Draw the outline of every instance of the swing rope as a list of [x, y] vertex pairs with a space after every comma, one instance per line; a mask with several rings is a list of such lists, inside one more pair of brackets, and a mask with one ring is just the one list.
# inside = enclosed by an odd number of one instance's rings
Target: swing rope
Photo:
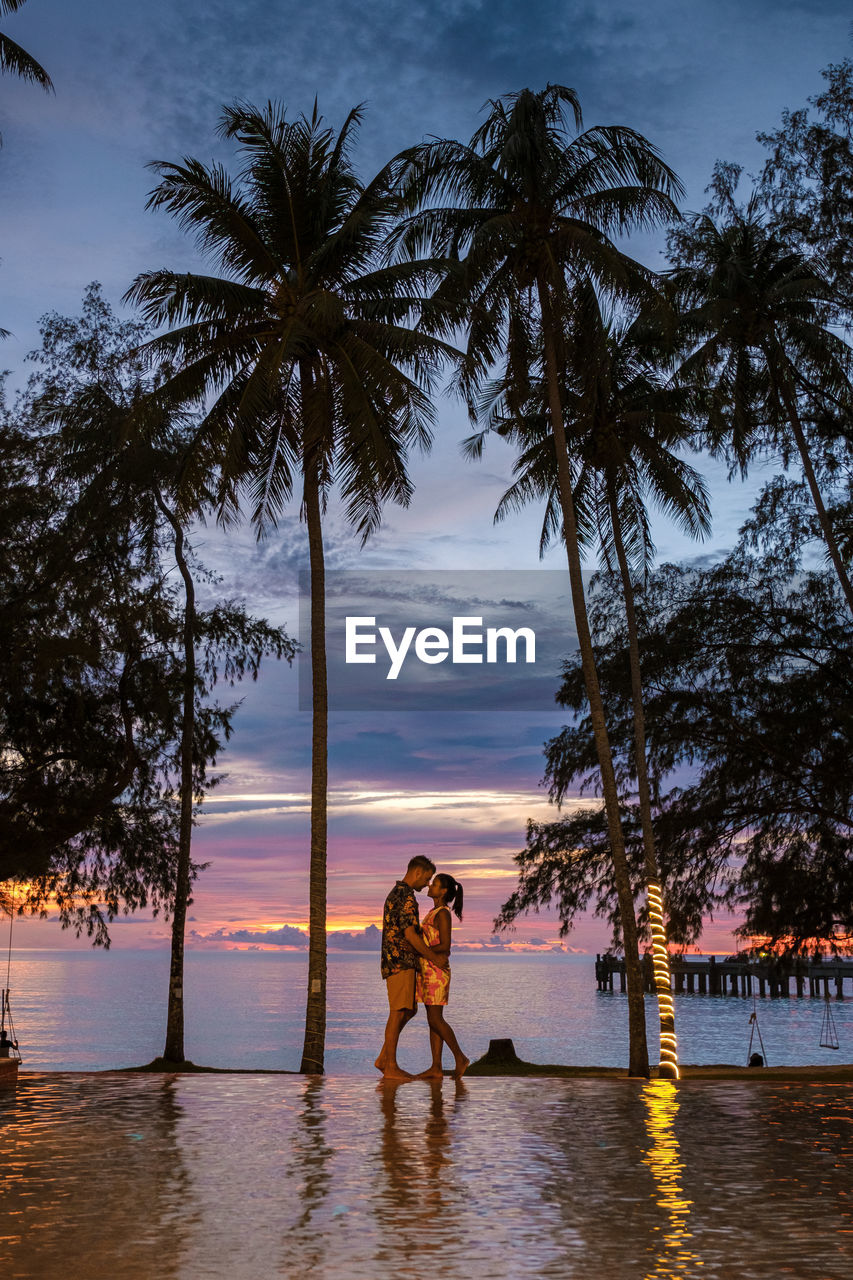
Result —
[[750, 1017], [749, 1022], [751, 1028], [750, 1035], [749, 1044], [747, 1052], [747, 1064], [748, 1066], [752, 1053], [752, 1047], [755, 1034], [757, 1034], [765, 1067], [768, 1065], [767, 1056], [758, 1020], [756, 995], [753, 990], [753, 1011]]
[[825, 1002], [819, 1043], [820, 1047], [835, 1050], [839, 1050], [839, 1043], [835, 1021], [831, 1008], [828, 981], [825, 990]]
[[15, 899], [15, 887], [13, 886], [12, 895], [12, 901], [9, 908], [10, 920], [8, 949], [7, 964], [7, 972], [6, 989], [8, 990], [10, 986], [11, 960], [12, 950], [12, 934], [14, 917]]
[[0, 999], [0, 1032], [5, 1037], [6, 1025], [8, 1019], [9, 1035], [8, 1042], [15, 1056], [20, 1061], [20, 1056], [10, 1005], [10, 986], [13, 926], [15, 910], [15, 890], [13, 885], [13, 894], [11, 904], [9, 908], [10, 919], [7, 964], [7, 970], [6, 983]]

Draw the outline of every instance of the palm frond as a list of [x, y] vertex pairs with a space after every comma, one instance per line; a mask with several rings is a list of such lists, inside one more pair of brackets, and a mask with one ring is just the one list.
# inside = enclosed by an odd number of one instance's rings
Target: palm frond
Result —
[[[4, 34], [0, 33], [0, 73], [10, 73], [28, 82], [37, 84], [48, 92], [54, 92], [54, 85], [47, 71], [28, 53], [19, 45]], [[3, 11], [13, 11], [10, 6]], [[6, 0], [7, 6], [10, 0]]]

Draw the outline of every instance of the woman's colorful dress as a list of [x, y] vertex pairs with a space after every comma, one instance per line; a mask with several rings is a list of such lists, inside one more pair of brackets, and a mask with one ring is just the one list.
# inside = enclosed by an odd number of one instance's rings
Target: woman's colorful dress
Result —
[[[416, 979], [416, 1000], [426, 1005], [447, 1005], [449, 996], [450, 969], [442, 969], [419, 956], [419, 969]], [[421, 924], [421, 932], [424, 942], [431, 948], [439, 947], [440, 935], [435, 920], [437, 909], [433, 908], [424, 918]]]

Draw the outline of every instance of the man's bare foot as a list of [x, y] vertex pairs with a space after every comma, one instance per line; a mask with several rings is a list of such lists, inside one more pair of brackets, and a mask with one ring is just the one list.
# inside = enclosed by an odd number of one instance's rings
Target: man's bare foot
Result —
[[384, 1069], [384, 1063], [385, 1055], [383, 1050], [377, 1058], [374, 1064], [376, 1069], [382, 1072]]
[[458, 1079], [462, 1077], [465, 1073], [470, 1064], [470, 1059], [463, 1055], [458, 1060], [457, 1058], [454, 1073], [454, 1077]]
[[395, 1064], [383, 1069], [383, 1079], [393, 1081], [401, 1081], [412, 1080], [414, 1077], [409, 1073], [404, 1071]]
[[414, 1077], [417, 1079], [443, 1079], [444, 1073], [440, 1067], [432, 1066], [431, 1067], [419, 1073]]

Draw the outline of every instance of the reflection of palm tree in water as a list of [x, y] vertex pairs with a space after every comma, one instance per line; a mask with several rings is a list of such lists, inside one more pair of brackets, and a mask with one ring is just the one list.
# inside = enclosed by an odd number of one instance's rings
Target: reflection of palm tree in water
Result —
[[658, 1205], [669, 1216], [656, 1257], [647, 1274], [647, 1280], [671, 1280], [693, 1274], [699, 1259], [687, 1246], [692, 1237], [688, 1224], [692, 1201], [684, 1197], [680, 1181], [684, 1166], [674, 1126], [679, 1107], [677, 1085], [672, 1081], [660, 1079], [644, 1084], [642, 1092], [646, 1110], [646, 1128], [649, 1144], [643, 1163], [649, 1167], [654, 1179]]
[[[178, 1098], [176, 1077], [167, 1075], [163, 1080], [162, 1089], [157, 1098], [158, 1105], [153, 1115], [153, 1130], [158, 1145], [157, 1171], [154, 1180], [157, 1191], [157, 1204], [152, 1215], [153, 1222], [160, 1216], [164, 1225], [162, 1239], [169, 1239], [168, 1252], [163, 1251], [166, 1256], [158, 1260], [157, 1275], [165, 1280], [172, 1274], [178, 1275], [190, 1254], [191, 1236], [188, 1226], [194, 1215], [190, 1210], [197, 1198], [194, 1193], [193, 1178], [182, 1157], [182, 1143], [179, 1134], [179, 1126], [186, 1110]], [[181, 1213], [175, 1212], [179, 1205]]]
[[[301, 1207], [301, 1213], [286, 1236], [287, 1262], [291, 1265], [293, 1258], [294, 1235], [298, 1238], [300, 1245], [300, 1269], [308, 1273], [324, 1261], [326, 1246], [325, 1232], [314, 1227], [312, 1219], [325, 1203], [332, 1179], [331, 1160], [335, 1150], [327, 1143], [326, 1134], [328, 1115], [324, 1097], [325, 1079], [319, 1075], [306, 1079], [302, 1096], [302, 1107], [297, 1117], [292, 1139], [293, 1171], [299, 1187], [295, 1200]], [[289, 1265], [281, 1273], [288, 1274]]]

